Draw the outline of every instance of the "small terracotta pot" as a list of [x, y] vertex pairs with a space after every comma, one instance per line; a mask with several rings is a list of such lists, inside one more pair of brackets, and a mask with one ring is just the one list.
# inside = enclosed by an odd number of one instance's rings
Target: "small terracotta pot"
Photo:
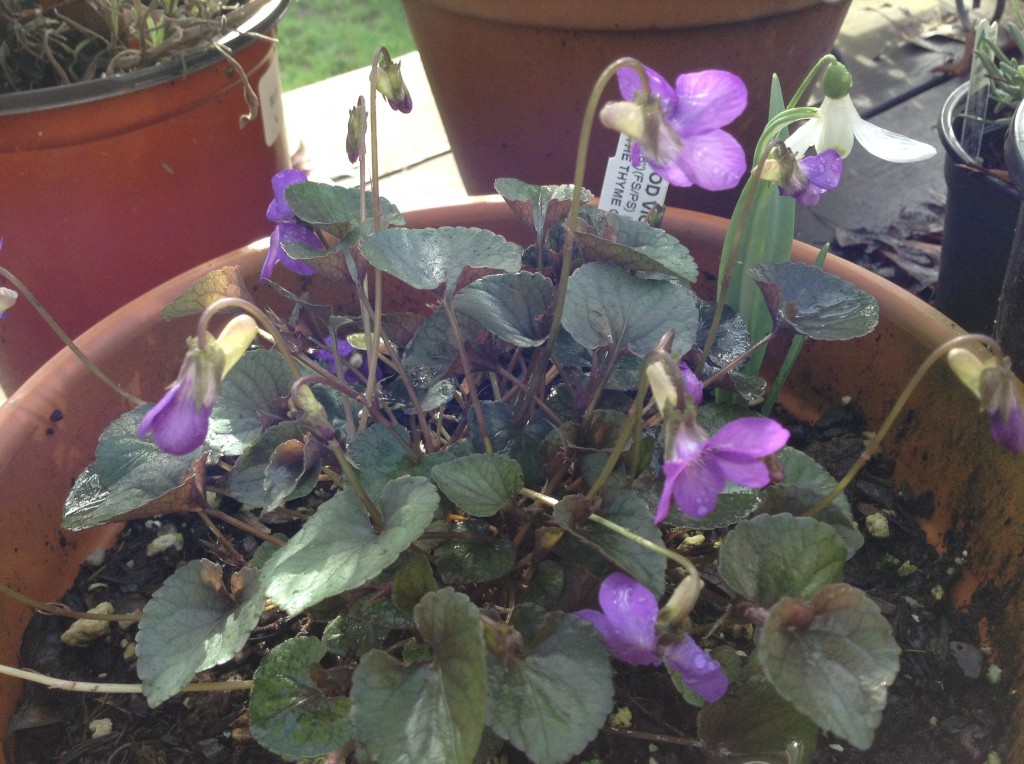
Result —
[[[530, 183], [561, 183], [572, 177], [583, 114], [593, 85], [605, 66], [621, 56], [634, 56], [672, 80], [682, 72], [717, 68], [735, 72], [748, 85], [750, 100], [746, 112], [727, 129], [739, 139], [750, 158], [768, 115], [769, 92], [773, 70], [779, 75], [786, 97], [791, 96], [815, 61], [831, 50], [850, 2], [825, 3], [820, 0], [650, 0], [628, 3], [610, 0], [403, 0], [404, 8], [463, 180], [470, 194], [493, 194], [495, 177], [514, 177]], [[730, 215], [739, 193], [672, 188], [667, 201], [671, 206]], [[590, 143], [584, 185], [599, 195], [608, 159], [614, 154], [619, 136], [597, 124]], [[620, 98], [615, 83], [604, 94], [604, 101]]]
[[[219, 52], [210, 49], [134, 73], [33, 91], [0, 95], [0, 173], [6, 188], [0, 196], [0, 262], [26, 283], [66, 332], [74, 337], [123, 304], [192, 266], [268, 234], [271, 226], [262, 214], [271, 198], [269, 177], [290, 165], [280, 103], [281, 89], [275, 42], [259, 38], [236, 38], [229, 47], [262, 102], [261, 114], [243, 126], [239, 118], [247, 112], [241, 77]], [[62, 346], [40, 317], [24, 302], [0, 324], [0, 389], [9, 394]], [[271, 33], [288, 0], [276, 0], [252, 31]]]
[[[934, 544], [952, 543], [967, 551], [968, 571], [957, 597], [987, 624], [996, 659], [1022, 698], [1020, 635], [1024, 626], [1024, 601], [1020, 587], [1024, 526], [1019, 521], [1024, 494], [1020, 459], [991, 444], [986, 423], [969, 394], [941, 364], [914, 394], [902, 426], [885, 445], [885, 454], [895, 460], [894, 484], [918, 493], [932, 491], [936, 510], [928, 528]], [[93, 378], [68, 351], [62, 351], [0, 407], [0, 486], [0, 511], [6, 531], [0, 541], [0, 580], [42, 601], [57, 599], [69, 586], [82, 559], [98, 545], [113, 541], [116, 527], [75, 534], [59, 531], [61, 508], [74, 477], [92, 461], [99, 432], [128, 406]], [[847, 343], [807, 342], [782, 399], [795, 414], [814, 420], [848, 394], [867, 411], [869, 429], [877, 426], [918, 364], [940, 343], [960, 332], [952, 322], [907, 292], [851, 263], [829, 256], [824, 267], [876, 296], [880, 307], [879, 329], [865, 337]], [[258, 273], [266, 252], [265, 243], [236, 251], [186, 273], [152, 291], [100, 322], [80, 339], [83, 349], [117, 380], [152, 401], [174, 377], [193, 321], [162, 322], [159, 310], [210, 268], [238, 264], [259, 301], [280, 299], [272, 289], [258, 287]], [[702, 270], [696, 289], [710, 297], [727, 220], [697, 213], [669, 209], [664, 227], [687, 244]], [[484, 201], [462, 206], [406, 213], [410, 226], [471, 225], [487, 228], [527, 244], [529, 236], [501, 201]], [[0, 663], [16, 664], [21, 631], [30, 614], [25, 606], [0, 596]], [[19, 692], [17, 682], [0, 677], [0, 731], [4, 728]], [[1017, 704], [1013, 746], [1007, 761], [1024, 761], [1024, 706]], [[818, 250], [796, 242], [792, 256], [799, 262], [813, 262]], [[60, 410], [62, 418], [55, 422], [51, 412]]]

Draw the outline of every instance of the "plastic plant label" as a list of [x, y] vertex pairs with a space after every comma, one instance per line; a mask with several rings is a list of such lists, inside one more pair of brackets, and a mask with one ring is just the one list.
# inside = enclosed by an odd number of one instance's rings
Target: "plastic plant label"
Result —
[[628, 219], [642, 220], [654, 206], [664, 204], [668, 188], [668, 182], [648, 166], [647, 159], [642, 157], [639, 166], [633, 167], [631, 160], [631, 152], [632, 140], [624, 134], [620, 134], [617, 150], [614, 156], [608, 160], [600, 198], [599, 209], [614, 212]]

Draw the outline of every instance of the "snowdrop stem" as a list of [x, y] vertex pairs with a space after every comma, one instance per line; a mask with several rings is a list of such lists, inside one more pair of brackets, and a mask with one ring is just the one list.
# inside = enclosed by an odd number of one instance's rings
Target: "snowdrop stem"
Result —
[[83, 352], [45, 309], [39, 301], [20, 279], [5, 268], [0, 267], [0, 276], [11, 282], [19, 293], [27, 300], [55, 334], [96, 377], [115, 392], [128, 400], [135, 406], [143, 405], [145, 401], [124, 389], [115, 382], [90, 359]]
[[987, 346], [998, 359], [1003, 357], [1002, 350], [996, 341], [987, 335], [979, 334], [962, 334], [947, 340], [934, 349], [920, 365], [902, 391], [884, 420], [853, 465], [830, 493], [804, 514], [811, 517], [816, 517], [830, 505], [848, 487], [859, 472], [878, 451], [884, 439], [898, 419], [909, 399], [929, 370], [938, 362], [942, 360], [951, 349], [965, 345], [979, 342]]
[[836, 57], [832, 54], [825, 54], [819, 61], [809, 72], [790, 100], [788, 106], [791, 109], [801, 102], [805, 93], [817, 78], [820, 72], [824, 70], [829, 64], [837, 62]]
[[264, 312], [252, 303], [246, 300], [235, 297], [223, 297], [216, 300], [205, 308], [199, 318], [197, 329], [197, 343], [200, 348], [205, 347], [208, 335], [208, 326], [210, 321], [217, 313], [230, 308], [238, 308], [252, 316], [269, 335], [273, 339], [274, 345], [282, 355], [295, 379], [302, 378], [303, 373], [294, 357], [288, 349], [287, 344], [277, 328]]

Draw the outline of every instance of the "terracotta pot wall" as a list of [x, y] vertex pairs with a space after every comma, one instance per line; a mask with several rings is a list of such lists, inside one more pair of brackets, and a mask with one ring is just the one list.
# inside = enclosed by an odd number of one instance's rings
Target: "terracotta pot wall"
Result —
[[[76, 86], [51, 89], [62, 93], [49, 108], [11, 114], [11, 97], [0, 98], [0, 172], [6, 188], [0, 196], [1, 262], [28, 285], [67, 333], [74, 337], [128, 301], [194, 265], [269, 234], [270, 226], [263, 214], [271, 197], [269, 178], [290, 163], [280, 113], [280, 84], [274, 43], [255, 39], [235, 53], [254, 89], [267, 95], [263, 115], [243, 127], [238, 120], [246, 111], [240, 77], [222, 57], [184, 76], [108, 97], [82, 101]], [[0, 386], [8, 395], [62, 345], [26, 303], [0, 323]]]
[[[897, 461], [896, 484], [916, 492], [933, 491], [936, 511], [929, 529], [936, 541], [967, 550], [970, 573], [983, 584], [975, 593], [967, 586], [957, 595], [988, 623], [997, 661], [1022, 697], [1020, 635], [1024, 626], [1019, 549], [1024, 548], [1024, 490], [1020, 459], [991, 444], [984, 418], [953, 376], [940, 365], [915, 394], [903, 422], [883, 450]], [[70, 353], [64, 350], [0, 408], [0, 485], [0, 509], [8, 532], [0, 541], [0, 579], [37, 598], [55, 600], [72, 580], [78, 563], [99, 543], [113, 539], [112, 529], [86, 534], [58, 533], [62, 505], [73, 477], [91, 461], [99, 431], [127, 406], [82, 370]], [[917, 364], [940, 342], [957, 333], [957, 327], [926, 304], [873, 274], [830, 256], [826, 268], [874, 294], [880, 303], [880, 325], [874, 334], [849, 343], [807, 342], [783, 401], [797, 413], [813, 420], [848, 394], [867, 410], [870, 427], [876, 428]], [[117, 379], [152, 401], [174, 376], [192, 321], [161, 322], [158, 310], [207, 270], [203, 266], [144, 296], [82, 337], [83, 347]], [[665, 227], [688, 245], [702, 267], [698, 290], [710, 297], [726, 222], [710, 216], [669, 210]], [[525, 233], [501, 202], [406, 214], [410, 225], [477, 225], [523, 241]], [[0, 596], [0, 662], [16, 665], [19, 634], [29, 614], [24, 606]], [[256, 283], [264, 249], [237, 250], [213, 264], [239, 264], [250, 283]], [[19, 693], [18, 683], [0, 678], [0, 730], [6, 729], [6, 720]], [[1016, 740], [1007, 761], [1024, 761], [1024, 708], [1019, 703], [1015, 715]], [[817, 250], [801, 244], [793, 246], [795, 260], [813, 261]], [[271, 290], [255, 288], [258, 296], [276, 299]], [[31, 538], [15, 537], [14, 530], [29, 529]], [[49, 420], [53, 409], [61, 409], [62, 421]]]
[[[572, 178], [583, 112], [595, 81], [607, 64], [622, 56], [635, 56], [670, 79], [683, 72], [713, 68], [727, 69], [741, 76], [748, 86], [751, 100], [746, 113], [728, 129], [741, 140], [749, 157], [767, 119], [769, 90], [773, 70], [779, 74], [787, 98], [798, 86], [811, 66], [831, 49], [850, 2], [828, 4], [811, 0], [770, 3], [759, 0], [719, 2], [569, 3], [533, 2], [519, 4], [449, 0], [403, 0], [406, 13], [462, 177], [470, 194], [491, 194], [496, 177], [513, 177], [532, 183], [563, 183]], [[608, 159], [614, 154], [619, 136], [597, 124], [590, 143], [585, 185], [599, 194]], [[713, 193], [695, 189], [671, 189], [668, 200], [670, 205], [729, 215], [740, 192]], [[620, 97], [614, 83], [605, 91], [603, 102]]]

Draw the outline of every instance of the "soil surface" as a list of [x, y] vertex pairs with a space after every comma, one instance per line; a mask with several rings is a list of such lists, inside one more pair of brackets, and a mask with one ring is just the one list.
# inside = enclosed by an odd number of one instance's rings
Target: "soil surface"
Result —
[[[1000, 752], [1010, 705], [1006, 682], [991, 682], [992, 668], [972, 620], [954, 608], [946, 595], [964, 560], [940, 556], [927, 543], [915, 519], [932, 511], [928, 496], [912, 497], [891, 482], [891, 465], [874, 459], [846, 492], [862, 529], [868, 516], [884, 515], [890, 534], [882, 539], [865, 532], [866, 544], [847, 565], [847, 581], [866, 590], [890, 621], [902, 649], [901, 670], [889, 693], [889, 703], [871, 751], [855, 751], [842, 741], [822, 735], [814, 761], [826, 764], [902, 763], [967, 764], [984, 761], [991, 751]], [[79, 762], [85, 764], [190, 762], [214, 764], [279, 761], [252, 741], [246, 724], [245, 692], [181, 695], [152, 710], [139, 695], [87, 695], [30, 687], [9, 735], [8, 760], [20, 764]], [[128, 523], [119, 543], [99, 566], [86, 566], [64, 602], [80, 611], [106, 600], [120, 613], [138, 610], [179, 563], [204, 554], [220, 561], [211, 531], [191, 515], [166, 522], [140, 521]], [[696, 742], [696, 716], [682, 701], [663, 670], [616, 665], [616, 708], [628, 707], [633, 717], [627, 729], [606, 728], [575, 762], [694, 764], [707, 760]], [[68, 618], [36, 616], [27, 631], [22, 654], [23, 665], [54, 676], [128, 683], [137, 682], [131, 653], [135, 624], [112, 625], [109, 633], [83, 647], [67, 647], [58, 638], [70, 623]], [[793, 431], [790, 444], [811, 454], [839, 478], [862, 450], [864, 419], [856, 405], [835, 409], [813, 426], [780, 419]], [[202, 674], [199, 680], [250, 678], [261, 657], [282, 640], [297, 634], [319, 634], [324, 624], [270, 613], [235, 661]], [[184, 547], [149, 556], [145, 550], [154, 538], [171, 530], [182, 533]], [[239, 551], [251, 551], [253, 540], [225, 531]], [[113, 732], [96, 737], [89, 727], [109, 718]], [[517, 763], [526, 759], [512, 749], [494, 761]], [[752, 645], [733, 634], [732, 645], [748, 652]], [[715, 612], [700, 613], [713, 621]]]

